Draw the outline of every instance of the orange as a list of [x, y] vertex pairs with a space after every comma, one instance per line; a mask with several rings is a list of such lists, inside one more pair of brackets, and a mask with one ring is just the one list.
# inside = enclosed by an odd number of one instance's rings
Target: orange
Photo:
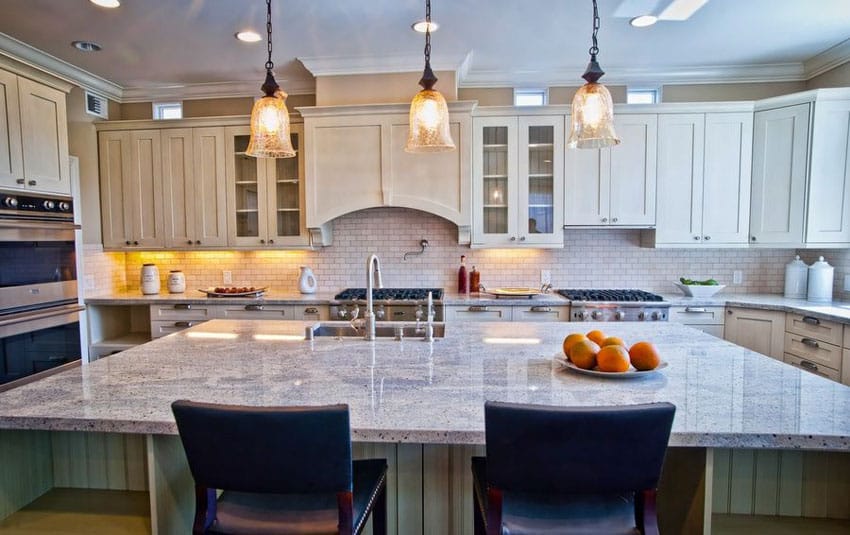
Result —
[[597, 344], [602, 344], [606, 337], [606, 334], [600, 330], [593, 330], [587, 333], [587, 338], [591, 340]]
[[578, 333], [574, 333], [569, 335], [564, 339], [563, 344], [563, 351], [567, 358], [571, 357], [570, 356], [570, 351], [573, 345], [578, 342], [583, 340], [587, 340], [587, 338], [584, 334]]
[[600, 346], [604, 347], [610, 345], [616, 345], [620, 346], [627, 347], [624, 341], [620, 337], [614, 336], [608, 336], [601, 342]]
[[656, 368], [660, 363], [660, 355], [655, 345], [647, 341], [640, 341], [631, 346], [629, 350], [629, 355], [632, 365], [638, 370], [651, 370]]
[[586, 339], [578, 342], [573, 345], [570, 352], [570, 360], [578, 367], [584, 369], [592, 369], [597, 363], [596, 355], [600, 352], [600, 348], [595, 342]]
[[625, 347], [618, 345], [609, 345], [601, 348], [597, 355], [597, 366], [600, 371], [609, 372], [627, 372], [630, 366], [629, 354]]

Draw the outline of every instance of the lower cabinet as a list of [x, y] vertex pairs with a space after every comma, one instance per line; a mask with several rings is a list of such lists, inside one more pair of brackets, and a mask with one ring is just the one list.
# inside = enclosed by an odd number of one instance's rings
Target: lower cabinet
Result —
[[725, 307], [721, 306], [672, 306], [669, 312], [669, 321], [687, 325], [712, 335], [719, 338], [724, 338]]
[[785, 325], [785, 313], [781, 311], [728, 307], [727, 308], [724, 330], [725, 339], [731, 342], [781, 361], [784, 359]]
[[176, 303], [161, 305], [151, 305], [150, 311], [151, 323], [151, 338], [158, 338], [193, 326], [211, 319], [255, 320], [262, 319], [319, 321], [330, 319], [329, 305], [298, 305], [255, 303], [241, 304], [200, 304]]
[[842, 367], [842, 357], [843, 325], [839, 323], [820, 319], [815, 317], [789, 313], [786, 319], [785, 350], [784, 361], [805, 370], [836, 381], [841, 381]]
[[493, 321], [569, 321], [570, 306], [534, 305], [445, 305], [445, 322], [466, 321], [478, 321], [482, 322]]

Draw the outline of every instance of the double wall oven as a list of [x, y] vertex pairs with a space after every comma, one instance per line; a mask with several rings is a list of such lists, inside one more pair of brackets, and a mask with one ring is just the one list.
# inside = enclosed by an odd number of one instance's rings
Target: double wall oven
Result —
[[74, 223], [73, 200], [68, 197], [26, 194], [0, 191], [0, 392], [80, 363], [82, 357], [80, 315], [84, 308], [79, 304], [77, 286], [76, 232], [80, 227]]

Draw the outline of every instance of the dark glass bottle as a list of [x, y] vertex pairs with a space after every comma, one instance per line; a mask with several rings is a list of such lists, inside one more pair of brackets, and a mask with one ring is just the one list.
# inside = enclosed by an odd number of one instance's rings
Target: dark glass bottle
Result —
[[473, 266], [470, 275], [470, 279], [469, 284], [471, 292], [478, 293], [480, 284], [480, 272], [476, 270], [476, 266]]
[[468, 273], [465, 264], [466, 255], [462, 255], [458, 272], [458, 293], [462, 294], [469, 293], [470, 289], [470, 283]]

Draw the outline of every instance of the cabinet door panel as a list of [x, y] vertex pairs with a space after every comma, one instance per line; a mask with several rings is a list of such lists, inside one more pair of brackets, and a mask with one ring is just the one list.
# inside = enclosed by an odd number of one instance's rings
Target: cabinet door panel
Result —
[[17, 78], [15, 74], [0, 70], [0, 185], [12, 188], [24, 188], [24, 181], [23, 156], [21, 142], [21, 130]]
[[223, 246], [227, 244], [225, 139], [224, 128], [218, 127], [193, 129], [192, 139], [193, 147], [194, 184], [195, 196], [189, 201], [194, 204], [192, 224], [194, 229], [195, 246]]
[[725, 325], [725, 333], [726, 339], [736, 344], [779, 360], [783, 360], [784, 350], [785, 327], [784, 312], [741, 308], [728, 308]]
[[132, 187], [130, 177], [132, 170], [131, 160], [130, 133], [126, 131], [116, 131], [112, 132], [99, 132], [99, 162], [101, 209], [102, 241], [105, 248], [110, 249], [127, 247], [133, 240], [131, 199], [130, 192]]
[[475, 208], [474, 242], [478, 244], [497, 245], [512, 245], [517, 243], [517, 163], [516, 159], [517, 135], [517, 118], [486, 117], [474, 119], [473, 190], [473, 204]]
[[197, 204], [194, 182], [194, 166], [192, 129], [186, 128], [161, 130], [163, 182], [163, 200], [165, 243], [168, 248], [188, 248], [194, 244], [194, 211]]
[[18, 82], [24, 170], [28, 188], [69, 195], [71, 192], [65, 93], [19, 77]]
[[305, 171], [304, 159], [301, 150], [303, 146], [303, 127], [299, 125], [291, 125], [291, 142], [297, 153], [297, 157], [284, 159], [266, 159], [269, 203], [268, 210], [268, 234], [273, 246], [287, 246], [306, 245], [308, 241], [305, 223], [304, 205], [305, 201], [304, 181]]
[[265, 162], [245, 154], [250, 137], [250, 128], [246, 126], [225, 128], [225, 152], [227, 187], [226, 199], [228, 219], [227, 218], [228, 245], [237, 246], [260, 247], [265, 242], [267, 234], [267, 220], [264, 207], [262, 218], [259, 208], [267, 206], [267, 190], [265, 186], [266, 168]]
[[161, 138], [159, 130], [140, 130], [130, 132], [131, 154], [131, 175], [129, 196], [126, 200], [133, 208], [134, 245], [137, 240], [139, 247], [154, 248], [165, 247], [162, 208]]
[[563, 178], [564, 156], [564, 122], [562, 117], [519, 117], [518, 122], [518, 206], [524, 207], [525, 212], [519, 214], [517, 222], [517, 231], [520, 244], [563, 244]]
[[657, 138], [657, 115], [623, 115], [615, 118], [615, 129], [623, 142], [610, 148], [611, 176], [610, 221], [612, 225], [645, 226], [655, 225], [656, 219], [656, 160]]
[[752, 187], [750, 233], [752, 243], [757, 245], [767, 243], [801, 244], [803, 239], [804, 207], [807, 166], [808, 138], [810, 104], [802, 104], [779, 109], [756, 112], [754, 118]]
[[656, 227], [656, 242], [698, 245], [702, 243], [703, 177], [703, 163], [705, 116], [701, 114], [660, 115], [658, 127], [658, 205]]
[[752, 134], [752, 114], [744, 113], [716, 113], [706, 115], [705, 130], [705, 145], [702, 222], [703, 243], [748, 243], [751, 176]]
[[807, 243], [850, 243], [850, 157], [850, 101], [825, 101], [815, 103], [815, 119], [813, 124], [810, 178], [806, 239]]
[[609, 221], [610, 189], [610, 151], [606, 149], [599, 150], [577, 149], [567, 149], [565, 153], [564, 218], [566, 226], [590, 226], [607, 225]]

